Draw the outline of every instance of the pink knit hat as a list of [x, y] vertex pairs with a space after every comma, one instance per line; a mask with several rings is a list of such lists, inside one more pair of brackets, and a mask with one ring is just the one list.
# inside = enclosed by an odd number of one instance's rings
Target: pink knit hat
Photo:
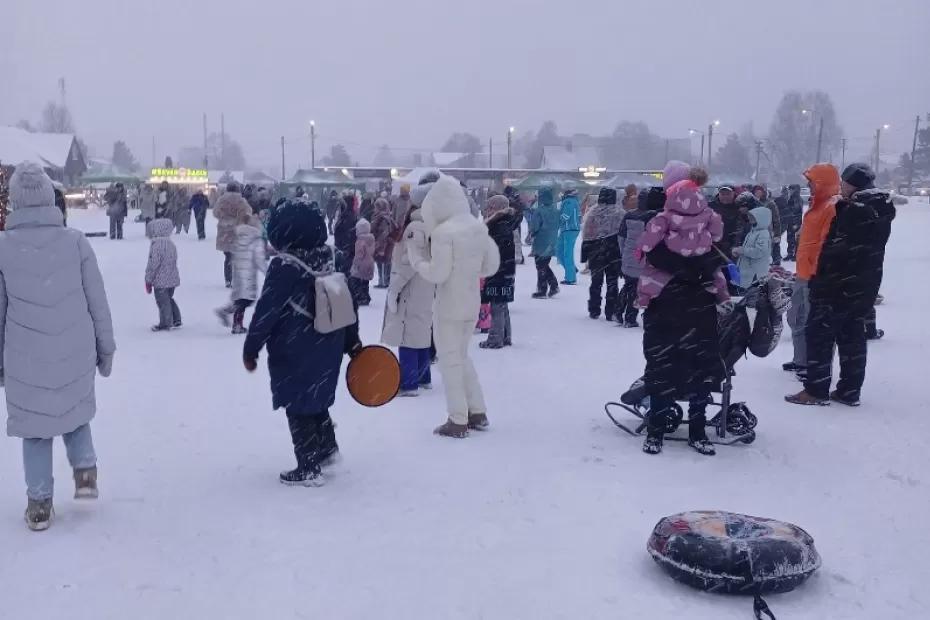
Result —
[[678, 182], [688, 178], [691, 168], [690, 164], [677, 160], [671, 160], [666, 165], [663, 171], [663, 187], [667, 190], [673, 185]]

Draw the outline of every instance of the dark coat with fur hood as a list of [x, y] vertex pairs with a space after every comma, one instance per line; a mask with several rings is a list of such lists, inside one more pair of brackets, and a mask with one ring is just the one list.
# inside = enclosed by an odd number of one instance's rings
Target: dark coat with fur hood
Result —
[[515, 210], [508, 207], [492, 215], [487, 222], [488, 232], [498, 248], [501, 257], [500, 266], [497, 272], [486, 279], [482, 291], [482, 303], [512, 303], [514, 299], [514, 290], [516, 266], [515, 253], [514, 231], [519, 222]]

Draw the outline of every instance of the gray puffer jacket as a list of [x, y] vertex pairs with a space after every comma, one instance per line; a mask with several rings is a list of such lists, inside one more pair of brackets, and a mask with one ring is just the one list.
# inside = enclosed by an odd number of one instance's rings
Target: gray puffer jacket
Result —
[[175, 288], [180, 286], [177, 249], [170, 237], [174, 228], [173, 222], [165, 217], [152, 222], [150, 227], [152, 236], [148, 261], [145, 274], [145, 282], [155, 288]]
[[112, 358], [116, 348], [107, 297], [94, 251], [82, 232], [64, 227], [61, 211], [54, 205], [18, 209], [7, 218], [6, 232], [0, 234], [0, 352], [2, 356], [8, 419], [7, 431], [10, 436], [26, 438], [50, 438], [68, 433], [89, 422], [96, 415], [95, 372], [99, 361]]
[[241, 299], [254, 301], [259, 297], [258, 272], [266, 272], [266, 257], [261, 232], [257, 227], [250, 224], [240, 224], [235, 229], [236, 238], [232, 264], [233, 272], [231, 298], [235, 300]]

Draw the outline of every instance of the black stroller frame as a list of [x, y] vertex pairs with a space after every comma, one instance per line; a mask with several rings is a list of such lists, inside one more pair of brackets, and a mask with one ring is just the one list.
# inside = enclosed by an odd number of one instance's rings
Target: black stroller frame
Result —
[[[719, 445], [751, 444], [756, 438], [755, 429], [758, 419], [744, 402], [732, 403], [732, 366], [721, 357], [720, 362], [724, 370], [719, 389], [711, 392], [720, 394], [719, 401], [712, 398], [708, 405], [718, 407], [720, 412], [707, 420], [706, 426], [714, 428], [716, 437], [708, 437], [712, 443]], [[616, 426], [632, 436], [640, 436], [645, 433], [647, 426], [646, 417], [649, 411], [644, 402], [647, 395], [643, 381], [639, 378], [621, 398], [619, 402], [608, 402], [604, 405], [605, 413]], [[676, 441], [688, 441], [688, 437], [681, 437], [672, 435], [682, 423], [687, 424], [682, 407], [676, 401], [665, 427], [665, 439]], [[638, 418], [635, 425], [627, 425], [616, 418], [613, 411], [617, 408], [627, 411]], [[748, 294], [735, 304], [733, 312], [745, 313], [752, 297]]]

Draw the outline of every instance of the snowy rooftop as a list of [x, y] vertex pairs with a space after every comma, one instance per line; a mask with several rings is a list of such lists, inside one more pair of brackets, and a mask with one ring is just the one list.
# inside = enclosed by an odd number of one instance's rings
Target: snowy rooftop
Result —
[[545, 146], [543, 160], [541, 168], [547, 170], [567, 170], [576, 171], [580, 168], [593, 165], [598, 166], [602, 165], [600, 153], [596, 147], [589, 146], [585, 147], [577, 147], [570, 150], [566, 147], [558, 146]]
[[7, 126], [0, 126], [0, 162], [6, 165], [15, 165], [27, 160], [39, 163], [44, 167], [61, 169], [65, 167], [75, 138], [73, 134], [58, 134], [35, 132], [28, 132], [17, 127]]

